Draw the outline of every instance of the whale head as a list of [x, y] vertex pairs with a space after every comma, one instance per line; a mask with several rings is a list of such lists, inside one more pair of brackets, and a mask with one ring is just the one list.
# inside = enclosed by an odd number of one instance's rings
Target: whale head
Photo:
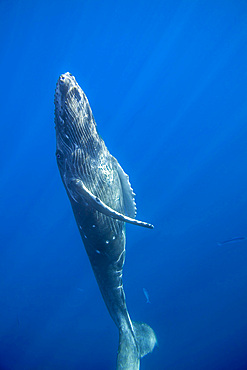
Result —
[[81, 146], [85, 138], [85, 131], [87, 131], [87, 127], [92, 119], [92, 113], [87, 99], [84, 93], [76, 81], [74, 76], [73, 76], [68, 72], [59, 77], [56, 87], [54, 103], [55, 103], [55, 124], [57, 139], [57, 150], [67, 150], [69, 149], [74, 150], [77, 146]]
[[78, 166], [83, 166], [83, 159], [94, 156], [97, 151], [91, 148], [95, 149], [99, 140], [95, 122], [88, 100], [86, 96], [76, 81], [74, 76], [73, 76], [68, 72], [59, 77], [56, 87], [54, 103], [55, 103], [55, 118], [56, 140], [56, 156], [59, 169], [62, 176], [69, 170], [72, 176], [76, 176], [78, 173]]

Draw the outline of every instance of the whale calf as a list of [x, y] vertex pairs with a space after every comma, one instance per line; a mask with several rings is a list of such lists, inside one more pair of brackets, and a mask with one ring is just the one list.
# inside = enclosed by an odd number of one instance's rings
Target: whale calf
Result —
[[109, 152], [102, 138], [98, 133], [95, 121], [87, 98], [73, 76], [67, 72], [59, 77], [56, 87], [55, 100], [56, 158], [61, 177], [69, 198], [79, 230], [82, 239], [100, 290], [108, 310], [119, 331], [119, 343], [117, 361], [117, 370], [136, 370], [140, 368], [140, 358], [151, 352], [157, 343], [154, 331], [145, 323], [135, 322], [131, 320], [127, 309], [122, 280], [122, 271], [125, 259], [126, 232], [125, 227], [126, 222], [148, 228], [154, 228], [151, 224], [136, 219], [136, 207], [133, 190], [130, 185], [129, 178], [117, 161]]

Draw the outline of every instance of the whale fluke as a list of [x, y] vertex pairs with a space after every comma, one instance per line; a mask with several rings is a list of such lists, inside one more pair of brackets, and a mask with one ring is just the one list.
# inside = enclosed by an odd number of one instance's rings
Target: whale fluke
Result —
[[[155, 334], [152, 328], [145, 323], [137, 322], [132, 321], [135, 336], [134, 338], [128, 329], [120, 329], [119, 342], [118, 356], [117, 361], [117, 370], [138, 370], [140, 367], [140, 359], [152, 351], [157, 344], [157, 339]], [[133, 343], [135, 338], [135, 341], [138, 343]]]

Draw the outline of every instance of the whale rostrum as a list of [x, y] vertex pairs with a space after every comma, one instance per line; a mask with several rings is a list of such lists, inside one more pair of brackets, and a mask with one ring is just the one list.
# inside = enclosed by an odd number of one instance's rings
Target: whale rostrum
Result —
[[130, 185], [129, 178], [117, 161], [109, 152], [102, 138], [98, 133], [96, 124], [87, 98], [73, 76], [67, 72], [59, 77], [56, 88], [55, 97], [56, 158], [61, 177], [69, 198], [78, 227], [87, 253], [102, 295], [108, 310], [119, 330], [119, 344], [117, 360], [117, 370], [138, 370], [140, 366], [140, 358], [152, 351], [157, 342], [154, 331], [145, 323], [135, 322], [131, 320], [127, 309], [122, 280], [122, 271], [125, 259], [125, 252], [126, 236], [125, 223], [129, 223], [152, 229], [153, 225], [136, 219], [136, 205], [133, 190]]

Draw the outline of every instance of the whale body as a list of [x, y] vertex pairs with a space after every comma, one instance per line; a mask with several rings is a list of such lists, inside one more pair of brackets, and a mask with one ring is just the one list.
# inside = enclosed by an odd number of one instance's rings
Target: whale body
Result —
[[69, 198], [78, 227], [82, 239], [100, 290], [108, 310], [119, 331], [119, 344], [117, 360], [117, 370], [136, 370], [140, 368], [140, 358], [152, 351], [157, 342], [154, 331], [147, 324], [131, 321], [126, 304], [122, 280], [122, 271], [125, 259], [125, 251], [126, 237], [125, 226], [126, 222], [149, 228], [154, 228], [151, 224], [135, 219], [136, 213], [136, 206], [134, 198], [134, 194], [127, 176], [117, 161], [109, 152], [102, 138], [98, 133], [95, 121], [87, 98], [73, 76], [67, 72], [59, 77], [56, 87], [55, 98], [56, 157], [61, 177]]

